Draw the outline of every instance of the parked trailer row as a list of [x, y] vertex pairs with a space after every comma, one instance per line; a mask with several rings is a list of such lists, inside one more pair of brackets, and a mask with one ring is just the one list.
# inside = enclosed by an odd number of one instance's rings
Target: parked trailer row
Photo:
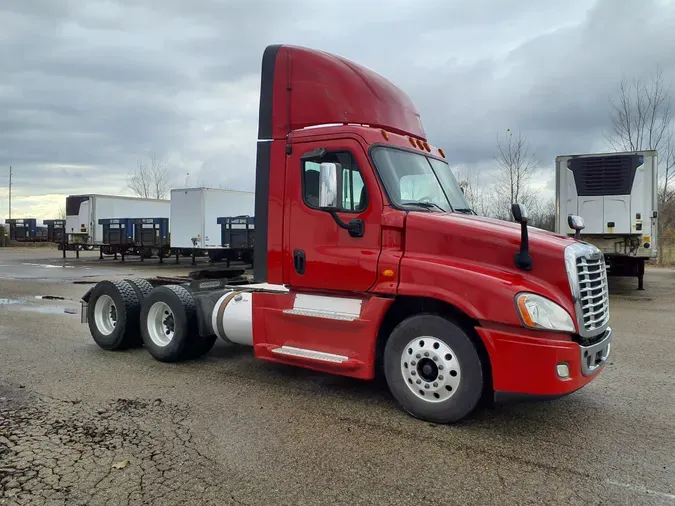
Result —
[[5, 220], [5, 224], [8, 230], [7, 233], [9, 240], [20, 242], [61, 242], [65, 227], [65, 220], [51, 219], [53, 220], [43, 220], [43, 225], [37, 225], [37, 219], [33, 218], [24, 218], [20, 219], [9, 219]]
[[[102, 227], [101, 242], [99, 248], [101, 261], [107, 255], [121, 256], [123, 262], [126, 256], [137, 255], [142, 259], [159, 256], [159, 262], [163, 264], [163, 259], [175, 255], [178, 264], [180, 256], [191, 256], [193, 264], [196, 264], [196, 256], [207, 254], [212, 262], [227, 260], [228, 264], [233, 260], [240, 260], [252, 265], [254, 241], [254, 218], [250, 216], [235, 216], [233, 217], [218, 217], [214, 220], [220, 229], [218, 247], [206, 250], [196, 247], [197, 241], [192, 241], [193, 247], [176, 248], [172, 245], [168, 218], [112, 218], [100, 219], [98, 224]], [[65, 251], [70, 247], [65, 243], [61, 248], [65, 257]]]

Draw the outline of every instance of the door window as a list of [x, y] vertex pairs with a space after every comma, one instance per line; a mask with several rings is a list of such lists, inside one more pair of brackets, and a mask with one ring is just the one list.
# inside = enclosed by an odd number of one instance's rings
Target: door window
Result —
[[350, 152], [327, 152], [320, 161], [304, 161], [302, 168], [302, 179], [303, 199], [306, 205], [315, 209], [319, 209], [319, 184], [320, 162], [326, 162], [339, 163], [342, 168], [342, 196], [340, 204], [340, 212], [347, 212], [358, 213], [365, 210], [367, 206], [367, 191], [358, 166]]

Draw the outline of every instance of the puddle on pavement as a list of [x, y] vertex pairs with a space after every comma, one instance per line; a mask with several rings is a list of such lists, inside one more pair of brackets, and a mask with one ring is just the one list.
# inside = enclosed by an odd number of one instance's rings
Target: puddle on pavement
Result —
[[60, 306], [56, 306], [36, 304], [30, 304], [30, 301], [37, 299], [55, 300], [65, 300], [64, 298], [51, 296], [34, 296], [36, 297], [13, 298], [0, 298], [0, 306], [11, 305], [22, 311], [29, 311], [50, 314], [77, 314], [77, 308], [67, 308]]

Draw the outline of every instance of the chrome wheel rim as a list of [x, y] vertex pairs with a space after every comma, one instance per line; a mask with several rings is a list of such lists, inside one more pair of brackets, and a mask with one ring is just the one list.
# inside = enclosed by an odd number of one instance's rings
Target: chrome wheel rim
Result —
[[401, 372], [407, 386], [416, 397], [427, 402], [442, 402], [453, 396], [459, 386], [461, 379], [460, 365], [453, 350], [445, 342], [430, 336], [421, 336], [409, 342], [401, 356]]
[[115, 329], [117, 321], [117, 309], [113, 300], [109, 295], [101, 295], [97, 300], [94, 309], [94, 318], [96, 327], [101, 334], [106, 335], [110, 335]]
[[160, 347], [165, 347], [171, 342], [174, 336], [175, 328], [174, 314], [170, 308], [166, 303], [160, 301], [154, 303], [150, 308], [148, 312], [147, 323], [147, 330], [150, 338], [154, 344]]

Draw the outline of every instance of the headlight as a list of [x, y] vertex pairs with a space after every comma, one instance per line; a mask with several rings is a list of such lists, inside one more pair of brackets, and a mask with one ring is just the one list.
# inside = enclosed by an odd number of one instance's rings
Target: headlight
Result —
[[541, 296], [531, 293], [521, 293], [516, 296], [515, 300], [517, 309], [523, 323], [527, 327], [535, 329], [544, 329], [557, 331], [574, 332], [575, 328], [573, 320], [567, 311], [552, 301]]

